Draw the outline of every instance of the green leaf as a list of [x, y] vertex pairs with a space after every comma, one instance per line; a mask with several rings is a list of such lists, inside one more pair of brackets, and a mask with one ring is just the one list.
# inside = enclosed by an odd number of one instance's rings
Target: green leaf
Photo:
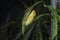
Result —
[[40, 14], [42, 15], [38, 15], [34, 20], [35, 21], [39, 20], [42, 16], [50, 15], [48, 14]]
[[[60, 24], [60, 15], [57, 15], [57, 17]], [[60, 13], [60, 10], [58, 9], [55, 10], [59, 13]]]
[[23, 16], [22, 23], [22, 32], [24, 35], [25, 29], [26, 24], [25, 26], [25, 24], [28, 17], [33, 8], [38, 4], [42, 2], [43, 1], [39, 1], [37, 2], [30, 7], [26, 10], [25, 11], [24, 18]]
[[30, 12], [31, 12], [32, 9], [27, 12], [25, 14], [22, 21], [22, 33], [24, 34], [25, 29], [25, 25], [27, 17], [28, 17]]
[[60, 10], [58, 9], [55, 10], [59, 13], [60, 13]]
[[41, 31], [40, 34], [40, 40], [43, 40], [42, 33]]
[[58, 14], [57, 16], [59, 24], [60, 22], [60, 16]]
[[53, 18], [53, 25], [51, 33], [51, 40], [52, 40], [57, 36], [58, 26], [57, 14], [56, 10], [51, 6], [47, 6], [50, 11], [52, 12]]
[[44, 2], [43, 1], [39, 1], [37, 2], [30, 7], [25, 10], [25, 12], [26, 12], [31, 9], [33, 8], [40, 3]]

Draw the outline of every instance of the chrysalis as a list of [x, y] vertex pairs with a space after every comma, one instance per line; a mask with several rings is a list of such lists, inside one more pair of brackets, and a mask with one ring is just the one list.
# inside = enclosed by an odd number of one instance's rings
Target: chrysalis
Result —
[[33, 22], [34, 19], [36, 15], [36, 11], [34, 10], [33, 9], [27, 19], [26, 24], [26, 26]]

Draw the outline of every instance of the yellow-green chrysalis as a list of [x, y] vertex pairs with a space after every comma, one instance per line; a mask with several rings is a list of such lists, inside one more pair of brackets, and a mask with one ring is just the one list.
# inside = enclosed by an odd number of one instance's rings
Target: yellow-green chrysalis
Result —
[[30, 22], [31, 24], [34, 19], [36, 15], [36, 11], [34, 10], [32, 10], [26, 21], [26, 26], [30, 24]]

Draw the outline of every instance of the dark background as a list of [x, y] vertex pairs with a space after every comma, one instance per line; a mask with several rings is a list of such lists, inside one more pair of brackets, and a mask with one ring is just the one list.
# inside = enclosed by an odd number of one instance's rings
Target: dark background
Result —
[[[22, 13], [27, 7], [24, 6], [24, 3], [29, 6], [28, 7], [31, 6], [34, 3], [35, 3], [34, 0], [31, 0], [29, 1], [29, 0], [0, 0], [0, 16], [1, 18], [0, 18], [0, 27], [2, 25], [5, 24], [6, 21], [6, 18], [9, 16], [9, 18], [11, 20], [13, 19], [13, 20], [16, 20], [16, 17], [18, 15], [22, 16], [23, 13]], [[45, 0], [46, 4], [50, 4], [50, 1], [49, 0]], [[38, 0], [38, 1], [40, 1]], [[23, 2], [25, 2], [23, 3]]]
[[[16, 20], [16, 16], [19, 14], [21, 15], [23, 13], [21, 13], [24, 7], [22, 5], [20, 1], [18, 0], [19, 1], [15, 0], [0, 0], [0, 18], [1, 16], [0, 21], [0, 25], [5, 24], [6, 20], [6, 19], [9, 15], [10, 17], [9, 16], [10, 20], [13, 20], [11, 19]], [[19, 4], [19, 2], [20, 2], [20, 3]], [[19, 12], [20, 12], [20, 13], [19, 13]]]

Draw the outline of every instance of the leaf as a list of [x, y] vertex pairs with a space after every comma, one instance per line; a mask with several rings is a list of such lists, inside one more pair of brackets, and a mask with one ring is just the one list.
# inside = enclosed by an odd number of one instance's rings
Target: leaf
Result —
[[59, 13], [60, 13], [60, 10], [58, 9], [55, 10]]
[[58, 14], [57, 16], [59, 24], [60, 22], [60, 16]]
[[25, 25], [26, 21], [28, 16], [29, 16], [29, 12], [30, 13], [32, 9], [27, 12], [25, 14], [22, 21], [22, 32], [24, 35]]
[[23, 16], [22, 23], [22, 32], [24, 35], [25, 29], [26, 24], [25, 26], [25, 24], [28, 17], [33, 8], [38, 4], [42, 2], [43, 1], [39, 1], [37, 2], [30, 7], [26, 10], [25, 11], [24, 18]]
[[51, 6], [47, 6], [50, 11], [52, 12], [53, 18], [53, 25], [51, 33], [51, 40], [52, 40], [57, 36], [58, 26], [57, 14], [56, 10]]
[[[60, 24], [60, 15], [57, 15], [57, 17]], [[60, 12], [60, 10], [56, 9], [59, 14]]]
[[42, 32], [40, 32], [40, 40], [43, 40]]
[[48, 14], [40, 14], [42, 15], [38, 15], [34, 20], [35, 21], [39, 20], [42, 16], [50, 15]]
[[43, 1], [39, 1], [37, 2], [30, 7], [25, 10], [25, 12], [26, 12], [31, 9], [33, 8], [40, 3], [44, 2]]

